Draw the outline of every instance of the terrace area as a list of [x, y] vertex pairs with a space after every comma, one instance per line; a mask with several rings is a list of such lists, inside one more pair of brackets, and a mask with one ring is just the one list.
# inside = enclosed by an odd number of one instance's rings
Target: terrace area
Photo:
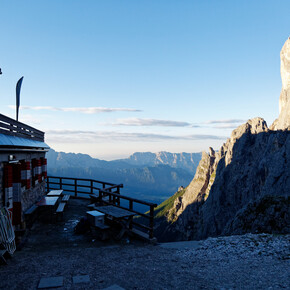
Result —
[[[120, 192], [123, 187], [123, 184], [117, 184], [89, 179], [78, 178], [56, 177], [48, 176], [46, 183], [47, 193], [51, 190], [56, 190], [61, 189], [65, 194], [69, 194], [73, 198], [78, 199], [91, 200], [90, 209], [96, 209], [96, 206], [112, 206], [132, 213], [133, 220], [130, 222], [129, 229], [130, 232], [149, 241], [154, 241], [154, 208], [158, 205], [156, 204], [133, 198], [121, 194]], [[142, 219], [137, 219], [137, 217], [142, 217]]]
[[[41, 182], [46, 184], [46, 193], [54, 189], [59, 189], [63, 190], [64, 194], [75, 199], [79, 199], [90, 200], [91, 205], [90, 209], [94, 210], [96, 206], [109, 206], [114, 208], [118, 208], [119, 212], [123, 210], [123, 214], [126, 211], [130, 213], [130, 223], [128, 223], [128, 230], [132, 233], [150, 241], [154, 240], [154, 209], [157, 205], [155, 204], [125, 196], [121, 194], [120, 190], [124, 186], [121, 184], [115, 184], [107, 182], [89, 179], [47, 176], [45, 175]], [[49, 147], [44, 142], [44, 132], [0, 114], [0, 150], [7, 152], [31, 150], [37, 151], [42, 150], [43, 152], [47, 151]], [[142, 217], [141, 223], [137, 221], [136, 217]], [[35, 174], [33, 170], [32, 175]]]

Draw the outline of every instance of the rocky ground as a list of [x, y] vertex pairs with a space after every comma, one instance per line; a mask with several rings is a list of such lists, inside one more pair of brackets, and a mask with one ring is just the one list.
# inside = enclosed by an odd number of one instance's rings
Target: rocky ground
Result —
[[[53, 226], [46, 224], [36, 224], [32, 229], [21, 250], [16, 252], [8, 262], [8, 266], [0, 266], [0, 289], [36, 289], [42, 277], [63, 276], [65, 285], [61, 289], [103, 289], [115, 284], [125, 289], [281, 289], [279, 288], [290, 289], [290, 235], [277, 236], [264, 234], [256, 235], [248, 234], [241, 236], [236, 236], [212, 238], [192, 244], [190, 243], [176, 244], [176, 248], [164, 248], [157, 245], [150, 245], [136, 240], [128, 239], [118, 242], [111, 240], [104, 242], [97, 241], [92, 235], [78, 236], [73, 235], [73, 226], [76, 222], [77, 213], [81, 207], [72, 200], [69, 207], [70, 213], [66, 215], [66, 221]], [[89, 275], [91, 282], [80, 284], [73, 284], [72, 277], [77, 275]]]

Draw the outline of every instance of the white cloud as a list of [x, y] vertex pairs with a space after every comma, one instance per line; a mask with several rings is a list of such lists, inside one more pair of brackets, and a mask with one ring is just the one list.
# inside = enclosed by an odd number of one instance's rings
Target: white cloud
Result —
[[[236, 128], [237, 124], [241, 124], [241, 123], [245, 122], [245, 120], [237, 119], [215, 120], [211, 120], [200, 123], [196, 123], [194, 124], [187, 122], [178, 121], [170, 120], [150, 119], [142, 118], [126, 118], [124, 119], [117, 119], [115, 123], [111, 124], [117, 126], [151, 126], [174, 127], [178, 127], [201, 128], [212, 128], [223, 129]], [[213, 126], [216, 124], [221, 124], [217, 126]]]
[[[62, 107], [42, 106], [20, 106], [20, 109], [25, 110], [47, 110], [52, 111], [73, 112], [78, 112], [86, 114], [106, 113], [115, 112], [141, 112], [142, 110], [131, 108], [116, 108], [96, 107]], [[15, 106], [11, 105], [8, 108], [15, 109]]]
[[154, 126], [173, 127], [186, 127], [191, 126], [191, 124], [187, 122], [176, 121], [168, 120], [151, 119], [133, 118], [129, 118], [125, 119], [117, 119], [116, 123], [114, 123], [114, 125], [125, 126]]
[[235, 129], [237, 128], [237, 124], [222, 124], [220, 125], [214, 126], [211, 128], [220, 129]]
[[224, 120], [213, 120], [205, 121], [204, 124], [226, 124], [241, 123], [246, 122], [246, 120], [238, 119], [226, 119]]
[[227, 138], [223, 136], [213, 135], [201, 135], [197, 134], [187, 135], [170, 135], [147, 133], [133, 133], [110, 131], [94, 131], [72, 130], [47, 130], [46, 133], [46, 138], [48, 142], [63, 143], [71, 143], [69, 142], [78, 143], [91, 143], [103, 141], [107, 142], [114, 141], [131, 141], [136, 142], [168, 140], [223, 140]]

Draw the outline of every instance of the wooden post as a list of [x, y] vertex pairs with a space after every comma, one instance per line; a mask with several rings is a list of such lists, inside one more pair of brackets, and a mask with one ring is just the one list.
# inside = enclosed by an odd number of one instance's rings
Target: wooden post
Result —
[[[131, 200], [129, 200], [129, 210], [133, 210], [133, 201]], [[129, 229], [132, 230], [133, 224], [132, 226], [133, 217], [130, 218]]]
[[91, 180], [90, 183], [91, 188], [90, 189], [90, 194], [93, 194], [93, 180]]
[[49, 176], [47, 176], [47, 192], [49, 192]]
[[100, 189], [99, 191], [99, 201], [102, 206], [102, 193]]
[[62, 177], [59, 178], [60, 189], [62, 189]]
[[75, 197], [77, 197], [77, 179], [74, 179], [75, 183], [74, 181], [75, 185]]
[[[120, 198], [117, 198], [117, 205], [120, 206]], [[120, 194], [120, 188], [118, 185], [117, 190], [117, 194]]]
[[154, 208], [151, 204], [150, 209], [150, 227], [149, 238], [152, 239], [154, 235], [153, 236], [154, 226]]

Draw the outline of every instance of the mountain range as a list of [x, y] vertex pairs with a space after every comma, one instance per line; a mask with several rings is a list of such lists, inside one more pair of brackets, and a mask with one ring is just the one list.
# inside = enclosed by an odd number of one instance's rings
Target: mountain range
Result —
[[194, 173], [201, 158], [201, 153], [178, 153], [160, 152], [156, 153], [146, 152], [138, 152], [133, 154], [127, 158], [118, 160], [108, 161], [97, 159], [85, 154], [81, 154], [57, 152], [51, 148], [47, 154], [48, 164], [48, 175], [57, 176], [86, 178], [106, 181], [118, 184], [124, 184], [123, 194], [145, 200], [160, 203], [171, 195], [178, 187], [183, 186], [189, 183]]

